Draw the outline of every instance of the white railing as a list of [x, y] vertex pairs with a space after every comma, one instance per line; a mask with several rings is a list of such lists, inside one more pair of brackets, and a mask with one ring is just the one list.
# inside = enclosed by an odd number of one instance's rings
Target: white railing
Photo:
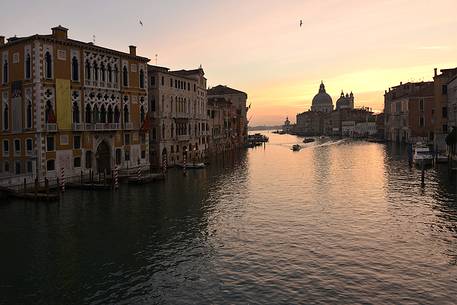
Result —
[[178, 135], [178, 141], [187, 141], [191, 138], [190, 137], [189, 135]]
[[81, 123], [73, 123], [72, 126], [74, 131], [83, 131], [85, 126], [85, 124]]
[[57, 124], [55, 123], [47, 123], [46, 122], [45, 127], [48, 132], [56, 132], [57, 130]]
[[128, 130], [132, 130], [133, 128], [133, 123], [131, 122], [127, 123], [124, 123], [124, 129]]
[[120, 129], [120, 124], [118, 123], [96, 123], [95, 126], [95, 130], [116, 130]]

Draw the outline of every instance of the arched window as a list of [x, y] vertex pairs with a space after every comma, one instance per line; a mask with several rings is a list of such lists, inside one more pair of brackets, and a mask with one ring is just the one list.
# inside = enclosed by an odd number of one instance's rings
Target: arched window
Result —
[[173, 139], [174, 135], [174, 125], [172, 122], [171, 127], [171, 136]]
[[31, 59], [30, 54], [27, 54], [26, 56], [25, 65], [25, 69], [26, 79], [30, 79], [31, 77]]
[[94, 62], [93, 66], [94, 76], [94, 80], [97, 81], [98, 81], [99, 77], [99, 70], [98, 66], [96, 62]]
[[109, 107], [108, 105], [107, 119], [108, 123], [113, 123], [113, 112], [111, 104]]
[[92, 122], [92, 113], [90, 105], [89, 104], [86, 106], [85, 115], [85, 122], [89, 124], [93, 123]]
[[117, 65], [115, 65], [114, 70], [113, 81], [116, 85], [118, 82], [118, 75], [119, 71], [117, 67]]
[[120, 112], [117, 106], [115, 106], [114, 113], [114, 123], [119, 123], [120, 121]]
[[124, 123], [128, 123], [129, 121], [129, 110], [127, 105], [125, 105], [124, 108]]
[[104, 82], [106, 80], [105, 67], [103, 63], [101, 65], [101, 80]]
[[74, 102], [73, 105], [73, 123], [78, 123], [80, 122], [79, 107], [78, 103], [76, 102]]
[[45, 54], [45, 76], [47, 79], [51, 79], [52, 77], [52, 58], [51, 54], [47, 51]]
[[107, 67], [108, 77], [108, 82], [111, 83], [113, 78], [112, 75], [112, 69], [110, 64], [109, 63]]
[[91, 78], [91, 66], [89, 61], [87, 60], [85, 65], [85, 69], [86, 79], [90, 80]]
[[93, 111], [93, 123], [99, 123], [99, 112], [98, 107], [99, 106], [95, 105]]
[[126, 87], [128, 86], [128, 70], [126, 66], [124, 66], [123, 69], [123, 86]]
[[9, 110], [8, 105], [5, 105], [3, 111], [3, 128], [4, 130], [8, 130], [9, 128]]
[[144, 72], [141, 68], [140, 73], [140, 77], [139, 75], [140, 79], [140, 88], [144, 88]]
[[143, 123], [145, 119], [145, 113], [144, 106], [141, 106], [140, 111], [140, 122]]
[[100, 122], [102, 123], [106, 123], [106, 110], [105, 105], [103, 105], [101, 106], [100, 115]]
[[7, 83], [8, 81], [8, 62], [6, 59], [3, 64], [3, 83]]
[[48, 123], [55, 123], [53, 107], [50, 101], [49, 100], [46, 102], [45, 113], [45, 122]]
[[74, 56], [72, 59], [72, 77], [73, 81], [79, 81], [79, 66], [78, 59]]
[[165, 124], [163, 124], [162, 127], [162, 139], [166, 138], [165, 137]]
[[26, 127], [28, 128], [32, 128], [32, 105], [30, 101], [29, 101], [27, 105], [26, 116]]

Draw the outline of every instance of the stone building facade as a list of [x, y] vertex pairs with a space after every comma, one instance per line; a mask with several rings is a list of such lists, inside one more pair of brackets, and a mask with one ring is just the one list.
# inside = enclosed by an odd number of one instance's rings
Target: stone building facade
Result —
[[433, 114], [433, 122], [434, 144], [435, 150], [442, 151], [446, 150], [445, 138], [449, 131], [448, 125], [448, 84], [453, 78], [457, 76], [457, 68], [453, 68], [451, 69], [443, 69], [439, 71], [441, 72], [439, 75], [437, 69], [435, 69], [433, 81], [434, 85], [434, 89], [433, 93], [434, 97]]
[[434, 82], [420, 82], [414, 83], [408, 82], [391, 88], [385, 92], [384, 112], [385, 128], [385, 138], [387, 141], [408, 143], [414, 143], [420, 141], [428, 142], [433, 140], [433, 132], [434, 128], [432, 115], [434, 110]]
[[158, 168], [164, 165], [170, 166], [187, 162], [196, 162], [204, 159], [208, 148], [207, 98], [206, 81], [203, 69], [171, 71], [168, 68], [148, 65], [149, 81], [149, 97], [151, 126], [150, 131], [150, 157], [152, 167]]
[[142, 123], [148, 111], [147, 70], [148, 59], [136, 55], [136, 48], [131, 45], [129, 54], [98, 46], [93, 44], [70, 39], [66, 28], [59, 26], [52, 29], [52, 34], [10, 38], [6, 43], [4, 37], [0, 37], [0, 90], [1, 94], [0, 139], [1, 146], [0, 159], [0, 173], [3, 183], [14, 183], [25, 178], [29, 180], [42, 177], [55, 178], [63, 168], [67, 177], [91, 170], [98, 172], [110, 172], [116, 165], [122, 168], [149, 164], [147, 134], [141, 131]]
[[223, 85], [218, 85], [208, 90], [208, 108], [207, 115], [210, 138], [209, 148], [212, 154], [240, 147], [244, 145], [247, 137], [247, 115], [248, 107], [246, 107], [248, 97], [246, 93]]

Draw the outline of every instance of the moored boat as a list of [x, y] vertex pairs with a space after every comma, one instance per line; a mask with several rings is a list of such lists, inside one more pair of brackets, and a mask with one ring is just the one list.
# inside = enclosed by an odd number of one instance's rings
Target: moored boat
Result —
[[202, 169], [206, 167], [207, 166], [203, 163], [186, 163], [185, 165], [183, 164], [179, 164], [180, 167], [188, 169]]
[[313, 138], [305, 138], [303, 141], [303, 143], [308, 143], [315, 142], [315, 139]]
[[413, 161], [413, 163], [417, 165], [417, 166], [421, 166], [424, 165], [424, 166], [433, 164], [433, 155], [428, 147], [420, 144], [414, 148]]

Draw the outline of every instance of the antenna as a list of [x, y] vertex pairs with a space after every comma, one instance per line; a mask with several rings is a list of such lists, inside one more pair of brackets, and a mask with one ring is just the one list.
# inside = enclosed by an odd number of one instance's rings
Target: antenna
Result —
[[96, 36], [94, 34], [92, 38], [93, 38], [93, 42], [95, 45], [96, 40]]
[[158, 61], [158, 54], [155, 54], [155, 63], [157, 67]]

